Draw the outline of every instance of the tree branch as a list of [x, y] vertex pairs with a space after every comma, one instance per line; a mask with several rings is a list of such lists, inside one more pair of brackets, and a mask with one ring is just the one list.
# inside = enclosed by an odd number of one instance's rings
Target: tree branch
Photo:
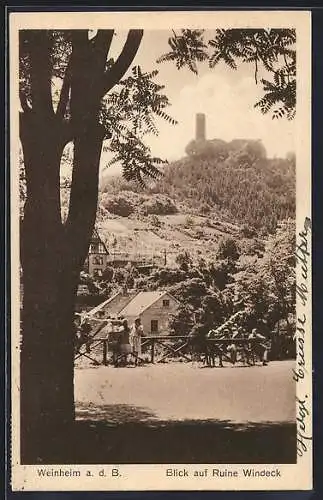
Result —
[[70, 60], [66, 68], [63, 82], [60, 94], [60, 97], [56, 112], [56, 115], [61, 118], [64, 118], [66, 111], [69, 98], [69, 93], [71, 85], [71, 63]]
[[71, 255], [71, 259], [77, 267], [81, 267], [85, 259], [96, 216], [98, 193], [98, 177], [103, 135], [103, 128], [93, 126], [84, 132], [84, 136], [77, 137], [74, 141], [74, 150], [73, 167], [68, 214], [64, 227], [66, 236], [73, 251]]
[[257, 86], [258, 83], [258, 64], [257, 62], [258, 60], [256, 56], [255, 63], [255, 82]]
[[123, 48], [118, 58], [110, 70], [106, 71], [103, 84], [102, 95], [106, 94], [113, 86], [117, 84], [124, 75], [133, 61], [136, 55], [140, 45], [142, 38], [143, 34], [143, 30], [130, 30], [128, 34], [127, 39]]
[[87, 116], [97, 117], [99, 112], [100, 102], [102, 95], [102, 81], [105, 76], [105, 71], [108, 51], [112, 41], [114, 30], [99, 30], [96, 36], [89, 41], [87, 32], [83, 30], [73, 33], [72, 44], [71, 65], [71, 114], [73, 121], [80, 122]]
[[98, 30], [97, 34], [92, 41], [94, 47], [97, 52], [101, 54], [102, 62], [104, 65], [103, 69], [105, 69], [105, 66], [107, 58], [108, 52], [110, 48], [114, 34], [114, 30]]
[[25, 94], [21, 91], [20, 90], [19, 95], [20, 101], [22, 110], [27, 113], [28, 111], [29, 113], [32, 109], [28, 102], [28, 100]]

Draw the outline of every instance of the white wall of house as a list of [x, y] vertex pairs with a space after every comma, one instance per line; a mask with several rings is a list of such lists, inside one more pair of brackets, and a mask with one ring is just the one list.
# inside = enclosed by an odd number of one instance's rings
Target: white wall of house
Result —
[[[166, 294], [159, 299], [149, 307], [142, 312], [139, 316], [140, 316], [145, 336], [168, 335], [169, 333], [169, 320], [171, 315], [175, 313], [178, 307], [178, 302], [170, 295]], [[137, 317], [128, 317], [129, 324], [132, 324]]]

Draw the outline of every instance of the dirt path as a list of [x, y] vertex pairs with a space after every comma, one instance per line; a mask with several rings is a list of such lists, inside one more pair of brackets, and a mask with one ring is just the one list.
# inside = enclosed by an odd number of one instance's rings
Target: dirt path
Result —
[[154, 463], [167, 464], [199, 463], [203, 464], [256, 463], [261, 464], [296, 463], [295, 387], [292, 378], [293, 362], [274, 362], [265, 367], [194, 368], [191, 364], [179, 363], [132, 368], [116, 368], [102, 366], [95, 368], [76, 368], [75, 375], [76, 421], [69, 433], [54, 440], [50, 448], [47, 442], [42, 461], [48, 464], [150, 464]]
[[184, 363], [153, 365], [136, 368], [117, 368], [101, 366], [96, 368], [75, 369], [75, 394], [77, 418], [124, 422], [163, 421], [215, 420], [220, 421], [265, 423], [263, 422], [293, 422], [295, 418], [295, 388], [292, 379], [293, 361], [273, 362], [265, 367], [260, 366], [252, 367], [200, 368]]

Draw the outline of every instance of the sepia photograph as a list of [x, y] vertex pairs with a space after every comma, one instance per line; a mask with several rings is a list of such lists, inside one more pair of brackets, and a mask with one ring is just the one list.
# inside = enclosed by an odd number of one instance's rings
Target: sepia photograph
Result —
[[55, 22], [55, 14], [14, 14], [11, 26], [11, 141], [12, 243], [13, 475], [16, 489], [83, 489], [124, 489], [143, 489], [133, 478], [153, 474], [145, 484], [150, 489], [223, 489], [226, 480], [236, 481], [235, 489], [276, 489], [284, 489], [283, 473], [290, 488], [300, 462], [306, 478], [294, 480], [300, 490], [311, 486], [311, 295], [310, 80], [310, 16], [306, 13], [210, 13], [166, 14], [84, 14]]

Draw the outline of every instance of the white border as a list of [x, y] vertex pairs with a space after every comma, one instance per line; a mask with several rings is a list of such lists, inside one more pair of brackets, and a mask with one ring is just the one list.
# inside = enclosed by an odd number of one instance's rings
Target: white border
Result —
[[[37, 474], [38, 466], [20, 466], [19, 431], [19, 331], [20, 326], [19, 309], [19, 188], [18, 147], [19, 142], [18, 119], [18, 29], [62, 29], [82, 28], [86, 29], [111, 28], [125, 30], [130, 28], [159, 29], [176, 28], [253, 27], [265, 26], [276, 27], [294, 27], [297, 32], [297, 141], [297, 232], [301, 231], [306, 217], [311, 218], [311, 179], [310, 175], [311, 157], [311, 13], [306, 11], [207, 11], [203, 12], [147, 12], [129, 13], [124, 12], [80, 13], [71, 12], [31, 13], [11, 13], [9, 17], [10, 81], [11, 173], [11, 231], [12, 341], [12, 490], [17, 491], [70, 491], [185, 490], [307, 490], [312, 488], [312, 453], [311, 440], [307, 442], [309, 450], [292, 465], [277, 465], [282, 477], [253, 478], [245, 479], [241, 473], [244, 465], [183, 465], [191, 474], [196, 470], [219, 468], [239, 471], [239, 477], [214, 480], [211, 471], [209, 477], [200, 479], [193, 476], [183, 479], [166, 477], [166, 468], [181, 469], [182, 465], [119, 465], [120, 477], [111, 477], [112, 466], [102, 465], [76, 465], [52, 466], [56, 468], [79, 470], [83, 473], [81, 478], [61, 478], [49, 477], [40, 479]], [[297, 394], [300, 399], [307, 395], [311, 406], [312, 399], [311, 332], [311, 296], [300, 314], [306, 313], [307, 321], [305, 348], [307, 375], [297, 386]], [[248, 464], [248, 468], [273, 470], [276, 466], [252, 465]], [[306, 432], [310, 437], [312, 430], [311, 414], [307, 420]], [[102, 468], [106, 470], [108, 476], [102, 478], [97, 475]], [[92, 471], [95, 477], [86, 477], [86, 470]], [[297, 315], [302, 307], [298, 299], [297, 304]], [[297, 267], [297, 280], [301, 280], [300, 271]], [[307, 287], [311, 290], [310, 275]]]

